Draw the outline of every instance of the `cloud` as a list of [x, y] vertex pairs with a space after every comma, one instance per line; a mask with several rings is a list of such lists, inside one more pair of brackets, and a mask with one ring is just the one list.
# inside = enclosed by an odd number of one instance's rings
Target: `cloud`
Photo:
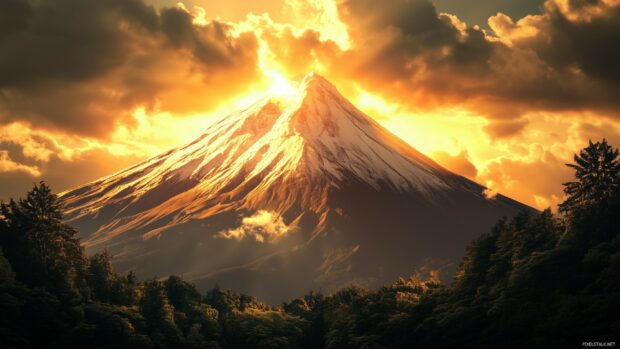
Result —
[[558, 69], [574, 66], [586, 76], [608, 84], [607, 86], [615, 89], [616, 97], [620, 83], [620, 67], [616, 64], [620, 58], [620, 2], [613, 0], [580, 1], [554, 0], [546, 3], [547, 30], [543, 35], [539, 35], [535, 41], [523, 43], [531, 47], [535, 45], [545, 60]]
[[586, 140], [598, 141], [604, 138], [611, 144], [616, 147], [620, 147], [620, 126], [608, 120], [599, 120], [595, 123], [591, 122], [593, 121], [583, 123], [578, 125], [577, 133], [579, 138], [584, 140], [584, 145]]
[[191, 14], [179, 8], [165, 8], [159, 11], [139, 0], [105, 0], [93, 1], [71, 0], [43, 1], [8, 0], [0, 2], [0, 51], [12, 53], [0, 55], [0, 123], [28, 121], [40, 128], [59, 130], [92, 137], [104, 138], [120, 123], [131, 123], [131, 111], [140, 106], [179, 113], [208, 109], [235, 92], [242, 92], [246, 83], [256, 78], [256, 39], [251, 32], [233, 34], [230, 25], [214, 20], [202, 25], [193, 25]]
[[229, 239], [241, 240], [247, 237], [252, 237], [258, 242], [274, 242], [294, 230], [294, 228], [286, 225], [283, 220], [283, 218], [274, 212], [263, 210], [259, 210], [253, 216], [242, 218], [242, 224], [237, 228], [219, 232], [216, 236], [219, 237]]
[[502, 120], [493, 120], [483, 128], [493, 139], [498, 139], [507, 137], [512, 136], [520, 132], [526, 127], [528, 123], [526, 119]]
[[489, 163], [479, 175], [479, 179], [491, 189], [491, 193], [510, 193], [513, 198], [538, 208], [554, 207], [564, 199], [563, 189], [560, 183], [570, 180], [572, 176], [572, 170], [564, 165], [566, 161], [555, 156], [552, 152], [540, 149], [541, 153], [528, 159], [520, 159], [500, 158]]
[[537, 15], [529, 15], [521, 19], [516, 23], [514, 23], [513, 19], [505, 14], [501, 13], [498, 13], [488, 19], [489, 26], [493, 31], [497, 35], [498, 39], [510, 46], [513, 46], [513, 40], [522, 40], [535, 37], [540, 34], [540, 28], [544, 21], [544, 17]]
[[[614, 63], [620, 60], [620, 6], [616, 0], [584, 1], [548, 0], [541, 14], [527, 16], [515, 22], [502, 12], [488, 19], [492, 32], [468, 26], [453, 15], [438, 13], [429, 0], [398, 0], [387, 3], [379, 0], [345, 0], [340, 3], [341, 18], [348, 25], [354, 48], [342, 56], [347, 58], [338, 64], [338, 69], [356, 80], [368, 90], [376, 92], [413, 109], [431, 109], [447, 105], [461, 105], [492, 120], [518, 119], [529, 111], [555, 111], [594, 110], [618, 117], [620, 102], [620, 68]], [[486, 129], [491, 135], [500, 137], [508, 135], [518, 128], [519, 122], [510, 124], [501, 122]]]
[[325, 39], [321, 31], [310, 28], [300, 29], [288, 24], [275, 23], [269, 16], [250, 16], [246, 24], [253, 28], [260, 42], [259, 65], [264, 70], [274, 70], [283, 75], [296, 80], [311, 71], [316, 71], [331, 75], [331, 63], [342, 51], [338, 43], [329, 39]]
[[498, 193], [497, 191], [496, 191], [492, 188], [487, 187], [483, 192], [484, 197], [490, 200], [495, 199]]
[[466, 177], [473, 180], [477, 177], [478, 171], [474, 164], [472, 163], [468, 153], [466, 150], [461, 150], [461, 152], [455, 155], [442, 151], [433, 152], [431, 155], [433, 159], [446, 168], [451, 171], [458, 174]]
[[138, 144], [131, 143], [131, 137], [124, 142], [118, 142], [113, 146], [109, 144], [73, 136], [34, 129], [28, 124], [16, 122], [0, 128], [0, 200], [6, 200], [11, 197], [15, 198], [23, 196], [35, 181], [44, 180], [57, 192], [85, 183], [110, 174], [144, 159], [146, 155]]
[[546, 0], [529, 0], [509, 1], [487, 0], [480, 0], [476, 1], [475, 6], [468, 2], [456, 0], [432, 0], [440, 12], [446, 12], [458, 14], [460, 18], [473, 25], [485, 26], [488, 18], [500, 12], [506, 13], [515, 18], [520, 18], [532, 14], [538, 13]]
[[620, 97], [620, 72], [617, 63], [620, 53], [620, 5], [616, 0], [586, 1], [548, 0], [541, 14], [527, 16], [516, 21], [501, 12], [489, 19], [492, 33], [468, 25], [454, 15], [439, 13], [429, 0], [398, 0], [387, 2], [376, 0], [303, 1], [287, 0], [283, 3], [291, 23], [275, 23], [269, 15], [249, 16], [243, 21], [208, 20], [203, 9], [195, 6], [190, 12], [184, 6], [156, 9], [140, 0], [52, 1], [7, 0], [1, 3], [0, 51], [13, 53], [0, 57], [0, 123], [27, 121], [39, 128], [59, 130], [90, 137], [105, 138], [120, 125], [133, 126], [132, 112], [137, 108], [174, 113], [179, 116], [208, 110], [236, 95], [248, 91], [261, 76], [265, 58], [291, 77], [317, 69], [348, 91], [351, 80], [372, 92], [415, 110], [460, 105], [487, 117], [492, 123], [486, 130], [492, 137], [514, 136], [522, 125], [518, 118], [530, 111], [598, 110], [616, 116]]
[[395, 97], [413, 107], [437, 106], [454, 97], [480, 87], [482, 83], [481, 78], [488, 74], [487, 62], [493, 52], [494, 43], [487, 41], [483, 32], [477, 29], [468, 27], [454, 16], [437, 13], [430, 1], [420, 0], [406, 1], [400, 0], [387, 3], [375, 0], [362, 1], [343, 1], [340, 7], [343, 21], [348, 24], [354, 48], [351, 54], [356, 59], [349, 59], [347, 71], [363, 84], [378, 87], [382, 94]]
[[[246, 93], [264, 89], [269, 69], [293, 78], [313, 69], [331, 79], [346, 96], [412, 144], [452, 170], [533, 205], [543, 206], [561, 200], [561, 181], [570, 175], [562, 165], [590, 139], [620, 140], [619, 118], [620, 94], [620, 3], [616, 0], [548, 0], [538, 13], [518, 18], [499, 13], [489, 19], [489, 31], [464, 22], [460, 13], [440, 13], [429, 0], [338, 0], [234, 2], [223, 19], [210, 19], [226, 6], [216, 2], [205, 3], [205, 10], [195, 6], [152, 7], [143, 0], [4, 0], [0, 2], [0, 52], [12, 53], [0, 56], [0, 150], [5, 152], [5, 168], [25, 167], [0, 174], [0, 192], [4, 195], [20, 194], [32, 184], [34, 168], [59, 191], [109, 173], [198, 135], [208, 121], [204, 115]], [[240, 9], [255, 9], [259, 16]], [[237, 234], [247, 234], [243, 224]]]
[[[130, 154], [113, 154], [104, 149], [98, 148], [94, 148], [75, 154], [71, 161], [63, 160], [55, 156], [51, 157], [48, 162], [36, 162], [26, 159], [19, 159], [19, 155], [15, 152], [9, 152], [13, 161], [30, 169], [6, 172], [0, 169], [0, 200], [23, 197], [32, 187], [33, 183], [43, 180], [57, 193], [97, 179], [103, 177], [134, 164], [144, 159]], [[0, 163], [0, 168], [4, 167]]]
[[35, 166], [29, 166], [17, 163], [12, 160], [9, 156], [8, 152], [4, 150], [0, 150], [0, 173], [7, 172], [22, 172], [27, 174], [33, 177], [39, 177], [41, 174], [40, 170]]
[[319, 34], [321, 41], [326, 42], [331, 41], [335, 43], [342, 49], [350, 49], [350, 38], [346, 26], [340, 20], [340, 16], [336, 1], [312, 0], [284, 0], [284, 12], [289, 14], [289, 21], [293, 26], [302, 28], [313, 31]]

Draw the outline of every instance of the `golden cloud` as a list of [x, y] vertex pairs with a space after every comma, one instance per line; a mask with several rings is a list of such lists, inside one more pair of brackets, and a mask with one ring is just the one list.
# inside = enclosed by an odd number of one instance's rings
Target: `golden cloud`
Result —
[[[52, 177], [60, 190], [107, 173], [195, 137], [208, 125], [210, 115], [226, 112], [248, 102], [275, 81], [317, 71], [336, 84], [343, 94], [383, 125], [448, 168], [476, 180], [496, 190], [540, 208], [562, 200], [561, 182], [571, 176], [562, 165], [589, 140], [607, 137], [616, 147], [620, 141], [617, 113], [620, 101], [620, 1], [608, 0], [583, 2], [548, 0], [541, 12], [516, 20], [500, 13], [488, 19], [491, 31], [469, 26], [453, 14], [438, 13], [430, 1], [328, 0], [289, 0], [264, 2], [259, 9], [264, 14], [242, 13], [239, 1], [228, 19], [209, 19], [216, 4], [154, 8], [142, 0], [86, 2], [75, 0], [29, 2], [24, 0], [0, 1], [0, 51], [14, 54], [0, 56], [0, 143], [5, 169], [3, 183], [31, 182], [37, 172], [44, 179]], [[85, 175], [62, 181], [58, 174], [79, 167]], [[90, 159], [106, 159], [106, 166], [96, 166]], [[16, 173], [26, 174], [26, 180], [14, 178]], [[11, 189], [3, 185], [3, 196]]]
[[275, 242], [290, 232], [296, 229], [285, 224], [282, 217], [277, 214], [277, 213], [265, 210], [260, 210], [251, 216], [243, 218], [240, 226], [234, 229], [231, 229], [219, 232], [216, 236], [222, 238], [228, 239], [241, 240], [247, 237], [252, 237], [258, 242]]
[[0, 150], [0, 173], [5, 172], [24, 172], [34, 177], [39, 177], [41, 174], [40, 170], [35, 166], [29, 166], [17, 163], [12, 160], [9, 156], [8, 151]]

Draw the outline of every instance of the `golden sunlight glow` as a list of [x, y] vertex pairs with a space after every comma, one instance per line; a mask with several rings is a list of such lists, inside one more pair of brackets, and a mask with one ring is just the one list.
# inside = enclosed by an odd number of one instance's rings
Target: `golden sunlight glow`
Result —
[[371, 115], [376, 119], [381, 119], [392, 114], [398, 111], [398, 105], [396, 104], [389, 103], [379, 96], [371, 93], [361, 88], [359, 85], [355, 84], [355, 87], [358, 93], [358, 94], [353, 100], [355, 105], [364, 110], [368, 110]]
[[[115, 171], [126, 165], [189, 142], [201, 135], [211, 122], [249, 106], [267, 95], [273, 97], [286, 108], [294, 106], [299, 100], [298, 78], [314, 70], [336, 86], [345, 98], [403, 140], [448, 169], [489, 187], [488, 196], [500, 193], [541, 209], [555, 205], [563, 199], [562, 182], [570, 178], [571, 173], [563, 164], [589, 140], [608, 135], [609, 141], [620, 142], [620, 120], [599, 113], [530, 111], [520, 116], [513, 131], [504, 134], [488, 132], [510, 120], [495, 120], [476, 111], [476, 100], [460, 104], [437, 96], [439, 106], [416, 105], [410, 94], [416, 91], [387, 86], [399, 77], [386, 76], [376, 79], [363, 80], [366, 64], [357, 60], [373, 62], [374, 47], [362, 47], [364, 43], [353, 27], [349, 27], [339, 19], [338, 0], [274, 0], [254, 1], [234, 0], [236, 7], [224, 2], [196, 0], [181, 0], [175, 5], [192, 16], [192, 22], [205, 41], [231, 39], [217, 47], [223, 57], [229, 55], [232, 69], [195, 65], [193, 60], [183, 61], [191, 52], [162, 52], [162, 59], [155, 61], [150, 78], [162, 90], [152, 98], [129, 105], [105, 138], [78, 135], [40, 128], [27, 122], [8, 124], [0, 128], [0, 143], [21, 145], [22, 151], [17, 155], [0, 150], [0, 173], [11, 171], [46, 176], [46, 168], [57, 158], [62, 166], [77, 163], [97, 152], [115, 160], [105, 164], [105, 171]], [[531, 15], [517, 20], [500, 13], [488, 19], [495, 36], [485, 37], [511, 46], [516, 41], [541, 35], [543, 15]], [[575, 12], [568, 0], [547, 1], [572, 21], [585, 21], [618, 4], [620, 0], [601, 0], [599, 5]], [[463, 36], [467, 28], [456, 16], [443, 14]], [[222, 26], [210, 26], [215, 18]], [[20, 165], [20, 156], [29, 160]], [[291, 146], [291, 155], [299, 150]], [[174, 5], [177, 0], [165, 0]], [[431, 100], [436, 95], [429, 92]]]
[[351, 44], [348, 32], [346, 26], [340, 19], [338, 13], [337, 2], [330, 0], [285, 0], [285, 10], [290, 11], [290, 21], [298, 28], [298, 32], [308, 29], [315, 30], [320, 34], [321, 40], [330, 40], [335, 42], [341, 49], [346, 50], [350, 48]]
[[269, 89], [269, 94], [275, 96], [279, 98], [285, 99], [293, 97], [297, 94], [297, 88], [287, 79], [283, 75], [272, 71], [268, 71], [264, 74], [272, 81], [271, 86]]

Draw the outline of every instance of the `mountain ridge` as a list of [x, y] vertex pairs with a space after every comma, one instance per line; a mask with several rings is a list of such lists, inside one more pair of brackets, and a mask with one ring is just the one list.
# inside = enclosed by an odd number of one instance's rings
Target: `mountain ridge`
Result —
[[[111, 249], [124, 268], [146, 268], [148, 274], [168, 273], [197, 275], [210, 280], [227, 280], [222, 275], [232, 270], [241, 271], [244, 277], [231, 277], [231, 282], [247, 279], [253, 270], [282, 269], [282, 263], [272, 265], [277, 258], [297, 259], [301, 269], [306, 262], [310, 264], [308, 273], [316, 275], [309, 287], [328, 285], [325, 280], [382, 279], [376, 276], [355, 276], [353, 260], [372, 251], [373, 245], [383, 246], [380, 254], [389, 259], [389, 249], [399, 250], [397, 260], [411, 264], [424, 255], [454, 259], [475, 232], [503, 215], [510, 215], [527, 207], [500, 195], [492, 200], [484, 196], [484, 187], [448, 171], [392, 134], [341, 96], [335, 87], [321, 76], [310, 74], [284, 95], [267, 95], [245, 109], [221, 118], [209, 126], [204, 134], [189, 144], [173, 149], [113, 175], [61, 194], [68, 222], [81, 228], [87, 250]], [[166, 265], [156, 268], [160, 261], [178, 259], [184, 248], [193, 256], [177, 268]], [[475, 208], [481, 209], [484, 224], [467, 223], [464, 214], [477, 215]], [[399, 238], [416, 244], [410, 251], [417, 256], [408, 259], [406, 250], [400, 251]], [[372, 235], [388, 227], [396, 234], [386, 242]], [[453, 244], [444, 242], [459, 225], [466, 227], [464, 236], [458, 235]], [[360, 275], [368, 273], [366, 262], [358, 261]], [[209, 251], [213, 262], [203, 260], [200, 251]], [[460, 223], [442, 222], [444, 214]], [[232, 251], [227, 257], [219, 248]], [[391, 267], [402, 271], [403, 267], [396, 265]]]

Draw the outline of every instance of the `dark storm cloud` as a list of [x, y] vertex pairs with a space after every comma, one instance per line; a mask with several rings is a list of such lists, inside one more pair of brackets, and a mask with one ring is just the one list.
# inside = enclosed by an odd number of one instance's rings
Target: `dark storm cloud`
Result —
[[489, 20], [493, 33], [487, 33], [475, 27], [467, 26], [454, 16], [438, 13], [429, 0], [399, 0], [387, 2], [376, 0], [347, 0], [340, 3], [341, 17], [349, 26], [355, 45], [357, 65], [342, 65], [358, 80], [369, 86], [379, 86], [385, 95], [415, 107], [454, 104], [466, 105], [495, 121], [487, 129], [493, 137], [505, 137], [520, 131], [525, 124], [518, 119], [526, 112], [534, 110], [592, 110], [618, 116], [620, 101], [620, 37], [620, 6], [610, 1], [575, 1], [553, 0], [547, 2], [541, 15], [528, 17], [516, 22], [501, 13]]
[[132, 39], [119, 25], [124, 22], [132, 30], [145, 32], [156, 29], [158, 19], [153, 9], [133, 0], [76, 1], [72, 0], [38, 1], [8, 0], [16, 4], [2, 10], [3, 16], [17, 18], [13, 26], [1, 34], [0, 49], [4, 54], [0, 58], [0, 87], [31, 86], [52, 79], [71, 81], [78, 81], [102, 74], [123, 62], [131, 52]]
[[480, 88], [481, 78], [492, 73], [487, 64], [493, 53], [495, 44], [486, 40], [483, 32], [475, 28], [467, 27], [454, 16], [440, 15], [429, 1], [423, 0], [408, 1], [400, 0], [387, 3], [375, 0], [349, 1], [342, 2], [340, 8], [342, 19], [349, 25], [351, 36], [356, 43], [356, 59], [359, 63], [351, 69], [356, 78], [373, 86], [385, 86], [388, 90], [384, 92], [391, 97], [398, 96], [401, 100], [413, 106], [430, 105], [438, 105], [445, 102], [444, 97], [449, 98], [457, 93], [466, 96]]
[[439, 12], [444, 12], [454, 14], [471, 26], [478, 25], [487, 29], [487, 19], [495, 15], [499, 12], [504, 13], [513, 18], [521, 18], [533, 14], [541, 13], [544, 0], [476, 0], [475, 2], [459, 0], [432, 0]]
[[490, 20], [500, 37], [535, 29], [537, 34], [513, 38], [511, 47], [500, 46], [502, 50], [516, 55], [528, 55], [532, 58], [528, 64], [523, 64], [521, 72], [536, 68], [538, 75], [527, 78], [516, 76], [507, 88], [497, 88], [498, 95], [506, 99], [554, 110], [597, 110], [617, 117], [620, 104], [620, 68], [617, 63], [620, 59], [620, 5], [607, 5], [608, 1], [573, 0], [564, 2], [559, 0], [546, 2], [544, 15], [534, 19], [529, 23], [517, 22], [512, 29], [506, 30], [501, 21]]
[[[353, 43], [351, 50], [340, 50], [333, 42], [321, 40], [320, 33], [308, 29], [300, 35], [289, 29], [265, 30], [264, 37], [278, 61], [290, 72], [303, 75], [318, 60], [332, 79], [351, 79], [368, 89], [415, 108], [428, 108], [450, 105], [462, 105], [492, 119], [487, 131], [494, 137], [506, 137], [521, 131], [523, 113], [534, 110], [592, 110], [618, 116], [620, 101], [620, 6], [610, 0], [550, 0], [539, 10], [540, 14], [516, 21], [501, 13], [491, 18], [489, 32], [464, 24], [455, 16], [439, 13], [430, 0], [339, 0], [340, 17], [346, 24]], [[131, 112], [139, 106], [181, 114], [207, 110], [224, 97], [241, 92], [247, 83], [257, 78], [257, 40], [253, 32], [232, 36], [230, 24], [214, 20], [204, 25], [194, 25], [192, 15], [180, 8], [156, 9], [140, 0], [1, 0], [0, 8], [0, 124], [21, 120], [29, 122], [35, 127], [69, 131], [83, 135], [103, 137], [120, 124], [132, 123]]]
[[493, 139], [502, 138], [514, 135], [518, 133], [524, 129], [527, 125], [527, 121], [519, 119], [509, 119], [507, 120], [495, 120], [484, 127], [485, 132], [487, 132]]
[[[101, 136], [125, 119], [131, 110], [138, 105], [150, 105], [157, 102], [158, 95], [183, 85], [183, 73], [203, 74], [205, 82], [212, 76], [226, 69], [249, 72], [256, 59], [256, 40], [251, 33], [232, 38], [229, 26], [213, 21], [204, 26], [194, 26], [190, 15], [183, 10], [174, 8], [163, 9], [160, 13], [140, 0], [2, 0], [0, 4], [0, 110], [0, 122], [27, 120], [38, 126], [69, 130], [83, 134]], [[230, 75], [231, 84], [243, 78], [237, 73]], [[179, 74], [175, 77], [169, 77], [175, 69]]]
[[[349, 0], [342, 3], [343, 19], [350, 24], [354, 40], [362, 41], [374, 32], [388, 39], [381, 51], [375, 53], [367, 63], [368, 67], [390, 65], [398, 75], [405, 73], [415, 73], [421, 68], [420, 64], [424, 64], [424, 69], [440, 68], [444, 66], [457, 67], [464, 69], [475, 69], [487, 60], [492, 50], [492, 44], [486, 41], [483, 33], [479, 30], [471, 28], [460, 28], [452, 21], [458, 19], [438, 15], [434, 6], [428, 1], [424, 0], [383, 2], [375, 0]], [[417, 59], [418, 64], [410, 64]]]
[[346, 0], [342, 4], [344, 10], [343, 12], [347, 17], [358, 19], [363, 25], [377, 29], [381, 29], [391, 26], [398, 28], [406, 35], [414, 35], [424, 33], [428, 33], [430, 29], [436, 29], [442, 27], [434, 6], [428, 1], [402, 1], [380, 2], [376, 0]]
[[[590, 77], [616, 85], [620, 85], [620, 24], [620, 5], [606, 8], [601, 1], [593, 0], [571, 0], [569, 12], [561, 10], [554, 2], [548, 3], [548, 9], [549, 19], [547, 36], [538, 37], [528, 43], [527, 39], [523, 44], [538, 49], [542, 58], [547, 60], [550, 64], [557, 68], [567, 68], [574, 64]], [[587, 18], [571, 20], [571, 17], [587, 16], [587, 12], [597, 8], [603, 8], [604, 13]]]
[[251, 48], [255, 48], [253, 37], [247, 35], [238, 40], [245, 45], [235, 45], [229, 39], [229, 32], [231, 28], [227, 25], [223, 23], [215, 21], [210, 22], [207, 26], [195, 26], [192, 22], [193, 18], [190, 14], [183, 10], [178, 8], [166, 8], [161, 11], [161, 28], [171, 44], [175, 47], [189, 49], [195, 57], [203, 63], [212, 66], [233, 66], [239, 57], [244, 59], [247, 53], [243, 51]]
[[20, 0], [7, 0], [0, 2], [0, 37], [8, 35], [14, 32], [26, 29], [28, 25], [27, 21], [32, 12], [31, 6], [27, 3]]

